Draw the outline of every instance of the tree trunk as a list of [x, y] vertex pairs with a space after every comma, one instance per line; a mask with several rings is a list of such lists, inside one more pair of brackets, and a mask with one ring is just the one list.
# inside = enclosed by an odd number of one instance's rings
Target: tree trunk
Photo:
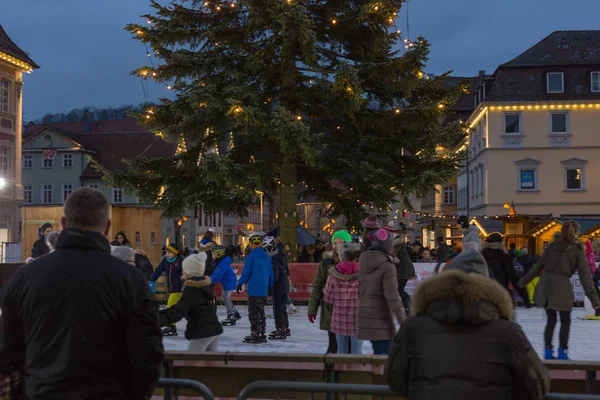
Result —
[[280, 175], [279, 196], [279, 227], [281, 240], [284, 245], [289, 244], [292, 251], [292, 258], [289, 262], [296, 262], [298, 258], [297, 249], [296, 229], [298, 225], [298, 221], [296, 209], [297, 193], [298, 186], [297, 183], [297, 170], [292, 161], [284, 162]]

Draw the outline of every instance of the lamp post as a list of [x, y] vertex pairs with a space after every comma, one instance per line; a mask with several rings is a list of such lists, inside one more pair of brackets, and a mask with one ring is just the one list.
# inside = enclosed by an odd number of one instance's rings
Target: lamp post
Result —
[[4, 189], [5, 185], [6, 185], [6, 181], [5, 178], [1, 177], [0, 178], [0, 190]]

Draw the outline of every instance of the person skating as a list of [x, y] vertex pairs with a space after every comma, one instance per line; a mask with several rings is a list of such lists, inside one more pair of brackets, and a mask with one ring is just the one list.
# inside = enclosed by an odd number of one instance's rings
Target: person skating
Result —
[[215, 269], [214, 258], [212, 251], [213, 247], [218, 244], [212, 239], [214, 235], [212, 231], [206, 231], [201, 241], [196, 244], [195, 248], [198, 253], [203, 252], [207, 253], [206, 268], [206, 275], [211, 276]]
[[578, 240], [579, 232], [579, 226], [575, 221], [569, 220], [564, 222], [560, 234], [548, 247], [534, 267], [519, 281], [519, 286], [523, 287], [541, 273], [540, 280], [534, 295], [534, 300], [536, 305], [545, 307], [547, 316], [547, 322], [544, 334], [545, 348], [545, 359], [553, 359], [554, 355], [552, 342], [554, 330], [557, 323], [557, 314], [560, 315], [561, 326], [559, 336], [559, 345], [557, 357], [560, 360], [568, 360], [568, 345], [573, 304], [573, 288], [570, 279], [576, 271], [586, 294], [595, 309], [600, 309], [600, 300], [593, 283], [584, 251], [585, 245]]
[[289, 272], [287, 255], [279, 250], [275, 242], [275, 238], [270, 236], [263, 237], [263, 247], [271, 258], [273, 273], [273, 286], [271, 291], [271, 295], [273, 304], [273, 313], [275, 321], [276, 330], [270, 333], [269, 339], [274, 340], [286, 339], [290, 334], [289, 323], [286, 304], [290, 287], [289, 282]]
[[393, 249], [396, 259], [394, 260], [396, 269], [398, 286], [398, 290], [406, 312], [406, 316], [410, 314], [410, 302], [411, 304], [410, 296], [406, 293], [405, 288], [409, 280], [415, 276], [415, 270], [414, 265], [408, 253], [404, 242], [405, 238], [404, 232], [401, 232], [394, 240], [393, 245]]
[[219, 323], [216, 311], [217, 305], [210, 278], [205, 276], [207, 254], [203, 252], [197, 254], [193, 254], [184, 259], [182, 263], [182, 274], [184, 279], [182, 296], [175, 305], [159, 312], [159, 326], [172, 325], [186, 317], [187, 323], [184, 337], [190, 341], [188, 351], [196, 352], [211, 351], [217, 351], [219, 338], [223, 331], [222, 325]]
[[308, 306], [308, 320], [314, 324], [319, 308], [321, 308], [320, 315], [320, 329], [328, 332], [328, 344], [327, 353], [337, 353], [337, 339], [335, 334], [330, 331], [332, 306], [326, 302], [323, 297], [323, 293], [329, 274], [329, 269], [340, 262], [338, 255], [339, 247], [344, 243], [353, 241], [350, 233], [344, 230], [341, 230], [334, 233], [332, 240], [333, 250], [331, 256], [325, 256], [319, 265], [317, 271], [312, 287], [311, 294]]
[[235, 308], [231, 299], [232, 294], [236, 290], [237, 282], [236, 275], [232, 268], [232, 259], [234, 252], [234, 246], [229, 246], [225, 247], [221, 246], [215, 246], [212, 251], [215, 258], [214, 262], [215, 270], [211, 276], [211, 280], [213, 285], [220, 283], [223, 289], [222, 296], [222, 300], [227, 310], [227, 318], [221, 322], [222, 324], [227, 326], [236, 325], [236, 321], [242, 318], [238, 311]]
[[330, 330], [336, 334], [338, 349], [338, 354], [362, 354], [363, 342], [356, 337], [356, 317], [358, 305], [358, 290], [359, 284], [358, 277], [359, 265], [357, 261], [360, 255], [360, 243], [343, 243], [339, 249], [340, 264], [330, 269], [329, 275], [324, 292], [324, 300], [333, 307]]
[[393, 246], [393, 234], [381, 228], [373, 234], [371, 247], [359, 257], [359, 301], [357, 315], [357, 339], [371, 341], [375, 355], [383, 355], [388, 354], [392, 339], [397, 331], [394, 322], [394, 317], [400, 325], [404, 323], [406, 313], [397, 289], [397, 275], [391, 254]]
[[243, 271], [237, 285], [236, 292], [239, 294], [242, 290], [243, 285], [247, 283], [248, 305], [249, 318], [251, 325], [251, 334], [244, 339], [245, 343], [259, 344], [267, 341], [266, 334], [266, 317], [264, 309], [267, 297], [274, 281], [273, 268], [271, 259], [265, 250], [262, 246], [262, 236], [255, 234], [249, 237], [249, 241], [253, 248], [249, 255], [245, 259]]
[[53, 231], [53, 226], [49, 223], [44, 223], [40, 229], [40, 238], [34, 242], [31, 252], [31, 257], [35, 259], [49, 253], [50, 249], [46, 243], [46, 239], [49, 233]]
[[[164, 272], [166, 280], [167, 288], [169, 294], [167, 302], [167, 309], [173, 306], [178, 302], [182, 295], [183, 284], [182, 275], [182, 260], [179, 254], [179, 247], [175, 244], [170, 244], [166, 249], [166, 253], [162, 260], [150, 278], [150, 286], [153, 290], [156, 281]], [[177, 336], [177, 330], [175, 324], [163, 328], [163, 334], [166, 336]]]
[[468, 216], [462, 215], [457, 219], [457, 223], [459, 226], [463, 234], [462, 243], [462, 249], [465, 250], [470, 247], [466, 243], [476, 243], [477, 250], [481, 250], [481, 239], [478, 228], [474, 225], [470, 225]]
[[452, 254], [452, 250], [450, 246], [446, 243], [446, 241], [443, 236], [438, 236], [436, 240], [437, 244], [438, 244], [437, 255], [437, 261], [440, 262], [445, 262], [449, 259], [450, 259]]
[[446, 264], [442, 272], [426, 279], [418, 285], [413, 296], [413, 315], [407, 319], [396, 336], [385, 367], [388, 384], [399, 396], [413, 400], [479, 400], [490, 399], [541, 400], [550, 388], [550, 376], [519, 325], [513, 322], [513, 301], [501, 285], [489, 277], [487, 265], [481, 254], [474, 249], [467, 249]]

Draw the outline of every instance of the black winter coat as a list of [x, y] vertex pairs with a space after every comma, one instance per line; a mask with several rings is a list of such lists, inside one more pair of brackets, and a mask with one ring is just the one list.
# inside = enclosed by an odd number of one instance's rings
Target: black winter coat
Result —
[[518, 281], [518, 278], [513, 265], [513, 259], [509, 255], [505, 253], [503, 243], [484, 243], [481, 253], [484, 258], [485, 259], [489, 269], [493, 274], [494, 279], [500, 283], [504, 287], [508, 290], [510, 282], [516, 289]]
[[440, 273], [425, 280], [418, 285], [412, 299], [413, 312], [416, 316], [408, 318], [394, 339], [386, 367], [387, 380], [391, 388], [400, 395], [411, 400], [541, 400], [550, 387], [549, 374], [519, 326], [511, 321], [513, 316], [513, 303], [508, 293], [495, 281], [482, 275], [455, 270]]
[[50, 250], [47, 244], [46, 245], [45, 237], [43, 237], [34, 242], [31, 253], [31, 257], [33, 258], [37, 258], [49, 253], [51, 251]]
[[109, 243], [104, 236], [96, 232], [68, 229], [62, 231], [58, 239], [56, 251], [18, 269], [7, 286], [2, 305], [3, 331], [3, 343], [0, 347], [0, 371], [5, 372], [10, 367], [24, 365], [29, 377], [26, 382], [28, 398], [49, 400], [112, 399], [140, 399], [150, 396], [159, 377], [159, 368], [163, 359], [162, 335], [158, 325], [158, 304], [142, 275], [128, 264], [111, 256]]
[[205, 338], [219, 335], [223, 333], [223, 328], [217, 317], [216, 310], [216, 302], [210, 278], [206, 277], [193, 277], [185, 281], [182, 296], [175, 306], [160, 311], [159, 320], [160, 326], [165, 326], [179, 321], [185, 317], [188, 322], [185, 333], [185, 336], [187, 340]]
[[136, 268], [140, 271], [147, 281], [149, 281], [153, 273], [154, 269], [151, 263], [147, 257], [147, 256], [142, 255], [136, 253], [135, 258], [135, 262]]
[[274, 295], [279, 295], [288, 294], [290, 290], [289, 277], [289, 271], [287, 255], [284, 253], [278, 252], [272, 259], [274, 277], [273, 292]]
[[397, 280], [408, 280], [412, 279], [415, 275], [415, 270], [414, 265], [409, 254], [406, 249], [404, 243], [399, 242], [394, 244], [393, 250], [397, 260], [395, 264], [397, 275]]

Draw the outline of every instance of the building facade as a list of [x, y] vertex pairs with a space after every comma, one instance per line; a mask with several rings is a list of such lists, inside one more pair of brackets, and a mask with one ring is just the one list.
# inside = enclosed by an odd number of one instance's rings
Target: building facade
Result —
[[23, 74], [39, 68], [35, 62], [9, 38], [4, 29], [0, 25], [0, 256], [4, 256], [5, 242], [18, 242], [20, 238], [20, 207], [23, 202], [23, 189], [21, 179], [22, 110], [23, 100], [22, 96]]
[[505, 204], [513, 202], [517, 213], [523, 215], [564, 217], [587, 217], [600, 215], [600, 188], [593, 184], [595, 178], [600, 172], [600, 145], [597, 138], [597, 129], [600, 116], [600, 31], [559, 31], [553, 33], [508, 63], [499, 66], [488, 87], [483, 88], [483, 96], [474, 99], [476, 107], [469, 120], [470, 132], [461, 146], [467, 150], [468, 158], [458, 175], [458, 211], [475, 216], [494, 216], [506, 214]]

